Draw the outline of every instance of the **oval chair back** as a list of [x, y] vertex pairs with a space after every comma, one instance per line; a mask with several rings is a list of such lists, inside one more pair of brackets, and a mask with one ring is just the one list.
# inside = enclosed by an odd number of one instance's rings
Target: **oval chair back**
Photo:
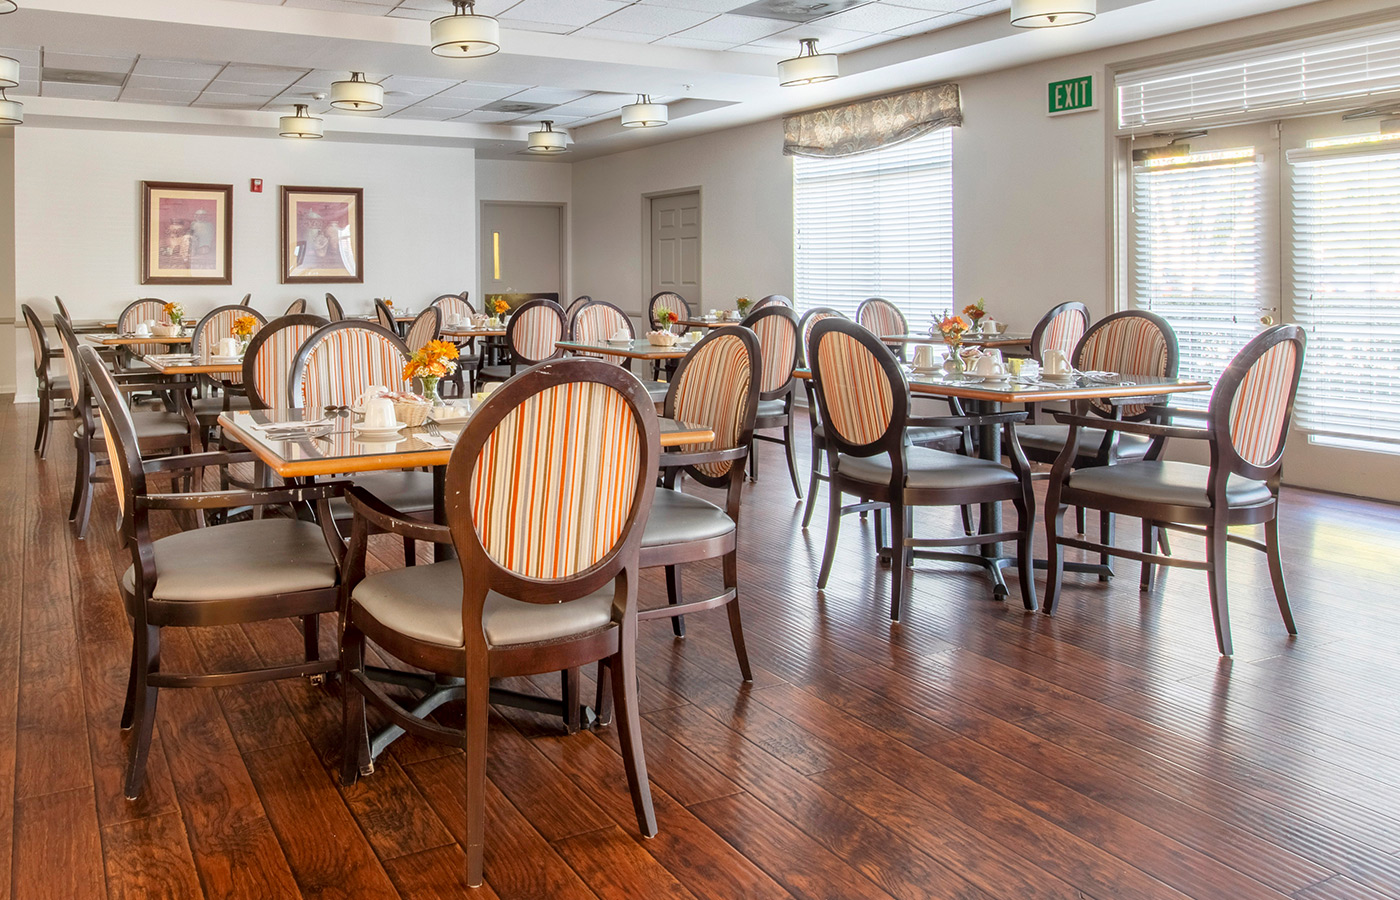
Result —
[[681, 361], [670, 383], [664, 403], [664, 416], [710, 428], [716, 434], [712, 442], [681, 447], [682, 453], [702, 453], [712, 451], [734, 452], [735, 458], [700, 463], [686, 468], [686, 473], [702, 484], [712, 487], [726, 487], [732, 477], [742, 477], [743, 463], [751, 442], [757, 411], [761, 362], [758, 339], [752, 330], [740, 325], [732, 325], [710, 330]]
[[562, 356], [564, 352], [556, 347], [556, 343], [564, 338], [565, 330], [563, 308], [557, 303], [547, 299], [537, 299], [528, 301], [517, 308], [509, 320], [506, 330], [506, 342], [512, 353], [512, 374], [518, 369]]
[[284, 312], [284, 316], [302, 315], [306, 313], [307, 305], [307, 301], [303, 298], [298, 298], [291, 303]]
[[440, 307], [430, 306], [420, 312], [407, 332], [405, 342], [410, 353], [416, 352], [430, 341], [437, 340], [441, 331], [442, 319], [442, 311]]
[[681, 325], [680, 321], [691, 319], [691, 311], [688, 302], [678, 293], [663, 291], [656, 294], [648, 301], [647, 312], [647, 317], [650, 330], [663, 330], [660, 326], [657, 319], [657, 313], [662, 310], [670, 310], [676, 314], [678, 321], [671, 329], [678, 334], [683, 334], [687, 326]]
[[1069, 301], [1057, 305], [1048, 311], [1036, 325], [1032, 332], [1030, 347], [1030, 357], [1042, 361], [1045, 350], [1056, 349], [1062, 350], [1067, 359], [1072, 357], [1075, 349], [1090, 324], [1090, 315], [1086, 305], [1077, 301]]
[[767, 295], [758, 301], [750, 312], [752, 313], [772, 305], [779, 305], [791, 309], [793, 305], [792, 301], [785, 295]]
[[[818, 322], [827, 318], [847, 319], [845, 312], [831, 307], [814, 307], [805, 311], [798, 323], [798, 344], [799, 366], [810, 369], [809, 345], [811, 329]], [[818, 404], [815, 393], [815, 377], [809, 372], [809, 376], [804, 383], [807, 399], [809, 423], [814, 433], [820, 423]]]
[[1216, 441], [1216, 467], [1227, 470], [1215, 476], [1223, 481], [1229, 472], [1251, 479], [1270, 481], [1275, 490], [1305, 357], [1306, 337], [1304, 329], [1296, 325], [1276, 325], [1255, 336], [1234, 358], [1216, 384], [1207, 413]]
[[759, 342], [761, 370], [759, 399], [763, 401], [777, 399], [790, 394], [794, 372], [798, 364], [798, 317], [790, 307], [777, 303], [771, 303], [765, 307], [751, 312], [741, 324], [755, 332]]
[[[155, 298], [143, 298], [133, 302], [123, 309], [117, 320], [117, 334], [131, 334], [137, 324], [150, 320], [163, 324], [169, 324], [169, 316], [164, 312], [165, 301]], [[167, 345], [159, 343], [143, 343], [128, 346], [128, 352], [136, 356], [162, 352]]]
[[397, 334], [397, 320], [391, 308], [381, 299], [375, 297], [374, 304], [376, 315], [376, 319], [379, 326], [389, 331]]
[[458, 320], [463, 320], [472, 315], [475, 311], [471, 304], [458, 295], [454, 294], [445, 294], [433, 300], [431, 306], [441, 311], [444, 322], [451, 322], [454, 317]]
[[[1177, 377], [1179, 366], [1179, 350], [1177, 338], [1170, 324], [1158, 314], [1142, 310], [1126, 310], [1109, 315], [1090, 326], [1076, 347], [1072, 358], [1075, 368], [1084, 371], [1112, 371], [1124, 376]], [[1089, 407], [1097, 413], [1110, 418], [1119, 412], [1125, 420], [1139, 419], [1145, 414], [1146, 406], [1139, 404], [1114, 406], [1101, 400], [1092, 400]]]
[[[899, 308], [894, 304], [881, 298], [869, 298], [858, 305], [856, 313], [856, 321], [871, 332], [881, 337], [906, 334], [909, 330], [907, 319]], [[895, 356], [902, 361], [905, 357], [905, 348], [902, 343], [890, 347]]]
[[58, 295], [55, 295], [54, 299], [60, 315], [71, 322], [71, 315], [66, 307], [64, 303]]
[[242, 382], [252, 409], [279, 409], [293, 406], [288, 388], [294, 363], [299, 350], [311, 336], [330, 323], [320, 316], [301, 314], [280, 317], [272, 320], [255, 333], [244, 355]]
[[251, 307], [251, 293], [247, 293], [238, 304], [245, 307]]
[[[76, 363], [84, 377], [84, 395], [94, 400], [101, 414], [95, 417], [103, 434], [116, 498], [122, 518], [121, 533], [130, 540], [137, 537], [132, 528], [134, 506], [132, 497], [146, 494], [145, 473], [134, 423], [122, 393], [93, 347], [78, 348]], [[149, 535], [140, 535], [145, 539], [149, 540]]]
[[902, 367], [891, 351], [868, 329], [843, 319], [828, 316], [812, 325], [808, 348], [813, 379], [827, 442], [834, 452], [866, 457], [889, 452], [896, 468], [904, 469], [903, 424], [907, 418], [910, 401], [909, 388]]
[[589, 295], [578, 295], [569, 305], [565, 310], [565, 315], [566, 327], [571, 335], [572, 333], [574, 317], [580, 308], [593, 301]]
[[[221, 340], [233, 336], [233, 326], [236, 319], [242, 317], [251, 317], [257, 321], [252, 334], [256, 334], [266, 323], [265, 317], [256, 310], [242, 304], [234, 304], [217, 307], [204, 315], [196, 324], [191, 339], [190, 352], [196, 355], [213, 352]], [[225, 383], [236, 384], [241, 381], [241, 374], [231, 374], [221, 377]]]
[[[604, 301], [589, 301], [576, 310], [570, 325], [569, 339], [576, 342], [597, 344], [604, 343], [620, 330], [625, 330], [629, 336], [635, 338], [634, 328], [630, 318], [619, 307]], [[607, 354], [575, 353], [575, 356], [598, 358], [613, 364], [624, 365], [630, 361], [620, 356]]]
[[325, 299], [328, 315], [328, 320], [332, 322], [343, 320], [345, 318], [343, 308], [339, 301], [328, 291], [325, 295]]
[[397, 392], [412, 391], [411, 381], [403, 376], [403, 371], [410, 355], [404, 342], [391, 332], [376, 325], [350, 320], [326, 325], [311, 336], [297, 353], [289, 381], [291, 406], [316, 411], [328, 406], [355, 404], [370, 386], [378, 385]]
[[27, 304], [23, 304], [21, 310], [30, 335], [34, 360], [35, 377], [40, 381], [41, 389], [47, 387], [49, 365], [51, 354], [48, 345], [46, 332], [41, 320], [31, 307]]

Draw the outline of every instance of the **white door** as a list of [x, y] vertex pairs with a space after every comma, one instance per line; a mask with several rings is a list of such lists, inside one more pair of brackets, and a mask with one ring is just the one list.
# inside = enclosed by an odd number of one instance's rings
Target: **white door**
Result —
[[561, 254], [561, 207], [550, 206], [483, 203], [481, 210], [481, 238], [480, 269], [483, 294], [512, 293], [563, 293]]
[[693, 310], [701, 310], [703, 303], [701, 284], [701, 220], [700, 197], [698, 192], [651, 198], [651, 285], [649, 297], [659, 292], [670, 291], [677, 293], [687, 300]]

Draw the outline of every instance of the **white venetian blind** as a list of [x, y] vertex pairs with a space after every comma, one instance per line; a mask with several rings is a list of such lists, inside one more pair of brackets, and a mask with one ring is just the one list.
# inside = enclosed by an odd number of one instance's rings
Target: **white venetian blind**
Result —
[[1400, 29], [1393, 24], [1380, 28], [1358, 29], [1168, 65], [1123, 72], [1115, 77], [1120, 131], [1151, 130], [1175, 123], [1201, 123], [1219, 119], [1241, 122], [1252, 113], [1329, 103], [1344, 103], [1350, 98], [1400, 90]]
[[934, 314], [952, 307], [952, 133], [945, 129], [892, 147], [843, 158], [794, 157], [796, 303], [799, 309], [830, 305], [853, 316], [858, 303], [867, 297], [880, 296], [901, 307], [912, 330], [923, 331]]
[[[1134, 165], [1132, 224], [1132, 296], [1134, 307], [1158, 313], [1172, 325], [1180, 342], [1180, 376], [1216, 381], [1234, 354], [1257, 332], [1262, 261], [1262, 167], [1252, 148], [1145, 160]], [[1174, 396], [1175, 405], [1204, 407], [1209, 400], [1205, 392]]]
[[1324, 150], [1291, 151], [1293, 190], [1294, 243], [1292, 256], [1295, 318], [1308, 332], [1307, 361], [1300, 386], [1295, 422], [1309, 433], [1400, 444], [1400, 140]]

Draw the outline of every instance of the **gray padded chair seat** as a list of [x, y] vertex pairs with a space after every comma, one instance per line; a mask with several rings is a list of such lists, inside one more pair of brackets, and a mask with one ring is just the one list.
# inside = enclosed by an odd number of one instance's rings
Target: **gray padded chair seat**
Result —
[[[911, 444], [924, 444], [961, 439], [961, 431], [951, 428], [918, 426], [906, 429], [906, 436]], [[816, 438], [824, 440], [826, 436], [824, 425], [818, 425], [815, 431]]]
[[654, 403], [663, 403], [667, 395], [669, 388], [667, 383], [642, 379], [642, 383]]
[[[191, 405], [196, 415], [204, 416], [217, 415], [225, 410], [223, 396], [216, 397], [205, 397], [195, 399]], [[229, 410], [247, 410], [251, 408], [249, 399], [244, 395], [233, 394], [229, 398]]]
[[[133, 411], [131, 415], [138, 439], [188, 436], [190, 429], [189, 422], [181, 415], [174, 413], [147, 411]], [[102, 430], [99, 425], [96, 436], [99, 443], [104, 441]]]
[[[1068, 438], [1069, 426], [1057, 424], [1025, 424], [1016, 426], [1016, 433], [1023, 448], [1059, 454]], [[1119, 459], [1140, 459], [1146, 455], [1152, 439], [1143, 435], [1118, 432], [1117, 455]], [[1105, 429], [1081, 428], [1078, 455], [1092, 457], [1097, 455], [1106, 433]]]
[[[428, 512], [433, 510], [432, 472], [410, 471], [386, 471], [353, 475], [353, 482], [373, 494], [383, 502], [401, 512], [408, 513]], [[354, 515], [347, 500], [336, 497], [329, 502], [333, 518], [339, 521], [349, 520]]]
[[769, 417], [780, 417], [785, 415], [785, 409], [786, 401], [780, 398], [769, 400], [760, 400], [757, 406], [757, 417], [761, 419]]
[[[1138, 461], [1076, 470], [1071, 474], [1068, 484], [1074, 489], [1150, 502], [1202, 508], [1210, 506], [1207, 491], [1208, 466], [1170, 461]], [[1226, 495], [1230, 507], [1246, 507], [1268, 502], [1272, 496], [1265, 483], [1231, 474], [1227, 482]]]
[[[351, 597], [380, 624], [414, 639], [446, 647], [464, 647], [462, 608], [463, 591], [460, 561], [451, 561], [389, 570], [366, 578], [355, 587]], [[538, 604], [515, 600], [493, 592], [488, 593], [483, 612], [483, 625], [489, 643], [495, 647], [558, 639], [603, 628], [611, 622], [614, 588], [611, 582], [601, 590], [568, 603]]]
[[50, 374], [48, 378], [50, 389], [55, 392], [66, 391], [70, 391], [70, 383], [67, 375], [56, 375]]
[[[906, 483], [907, 487], [937, 489], [983, 487], [1017, 484], [1018, 479], [1010, 469], [995, 462], [922, 447], [909, 447], [906, 451], [906, 460], [909, 467]], [[890, 459], [887, 454], [882, 453], [875, 456], [862, 458], [840, 453], [836, 469], [842, 476], [871, 484], [888, 484], [891, 477]]]
[[[151, 593], [155, 600], [192, 602], [241, 599], [335, 587], [338, 575], [320, 526], [299, 520], [271, 518], [184, 531], [153, 542], [157, 581]], [[121, 583], [128, 593], [135, 592], [135, 566], [127, 568]]]
[[734, 531], [735, 523], [723, 509], [701, 498], [677, 490], [657, 488], [642, 539], [642, 547], [653, 547], [707, 540], [724, 536]]

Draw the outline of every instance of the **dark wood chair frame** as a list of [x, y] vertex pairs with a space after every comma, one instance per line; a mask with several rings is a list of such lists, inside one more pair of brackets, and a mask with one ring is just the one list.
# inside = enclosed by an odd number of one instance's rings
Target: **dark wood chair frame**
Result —
[[1067, 301], [1052, 307], [1037, 323], [1032, 332], [1030, 344], [1030, 357], [1038, 361], [1041, 360], [1043, 349], [1042, 345], [1046, 332], [1053, 320], [1063, 313], [1072, 311], [1080, 314], [1084, 320], [1086, 334], [1091, 323], [1091, 318], [1088, 308], [1084, 303], [1077, 301]]
[[527, 301], [514, 310], [506, 327], [505, 346], [510, 355], [509, 374], [502, 378], [499, 373], [487, 373], [484, 366], [479, 364], [477, 372], [477, 381], [502, 381], [506, 378], [513, 377], [522, 369], [532, 367], [546, 361], [564, 357], [564, 352], [555, 346], [550, 355], [541, 359], [529, 359], [519, 352], [515, 340], [515, 333], [523, 319], [520, 314], [535, 307], [543, 306], [551, 308], [558, 316], [561, 328], [561, 338], [568, 333], [563, 308], [553, 300], [540, 298]]
[[[459, 349], [458, 368], [442, 381], [456, 386], [456, 397], [464, 396], [474, 389], [475, 371], [480, 362], [476, 349], [474, 337], [454, 342]], [[463, 303], [471, 313], [475, 315], [475, 307], [466, 299], [468, 292], [464, 291], [459, 294], [444, 294], [434, 299], [430, 306], [441, 311], [443, 302], [449, 300]], [[439, 333], [442, 328], [442, 322], [440, 318]]]
[[[779, 444], [784, 447], [791, 481], [798, 500], [804, 499], [796, 459], [794, 433], [794, 404], [796, 393], [796, 380], [793, 374], [801, 357], [800, 345], [799, 318], [790, 306], [775, 302], [762, 306], [769, 300], [787, 300], [777, 295], [773, 295], [758, 304], [761, 308], [752, 311], [740, 324], [753, 330], [756, 323], [767, 317], [779, 317], [789, 321], [793, 330], [793, 352], [790, 358], [776, 363], [787, 368], [787, 380], [781, 387], [759, 393], [759, 401], [782, 400], [784, 409], [781, 414], [757, 418], [755, 422], [753, 440]], [[749, 460], [750, 478], [758, 480], [757, 455], [751, 446]], [[783, 428], [782, 437], [757, 433], [762, 429]], [[762, 359], [761, 364], [766, 368], [772, 361]]]
[[[813, 325], [809, 343], [816, 393], [823, 421], [830, 422], [817, 353], [811, 353], [830, 332], [840, 332], [855, 339], [872, 353], [891, 384], [892, 411], [889, 425], [880, 437], [863, 446], [849, 443], [828, 424], [826, 448], [830, 481], [830, 511], [825, 551], [817, 587], [825, 589], [835, 557], [842, 509], [842, 493], [852, 493], [868, 503], [888, 505], [890, 514], [892, 587], [891, 619], [901, 618], [905, 591], [905, 569], [916, 558], [975, 564], [992, 573], [998, 599], [1004, 598], [1007, 589], [1000, 579], [1000, 569], [1012, 561], [1006, 558], [924, 549], [996, 544], [1005, 541], [1016, 541], [1018, 573], [1023, 604], [1028, 611], [1036, 608], [1032, 546], [1035, 504], [1029, 466], [1016, 437], [1014, 423], [1025, 420], [1025, 412], [931, 417], [910, 417], [911, 396], [903, 368], [888, 347], [875, 334], [849, 320], [826, 318]], [[1017, 482], [1009, 485], [951, 488], [917, 488], [905, 484], [907, 470], [905, 429], [912, 426], [947, 427], [961, 429], [1001, 426]], [[1018, 514], [1017, 530], [963, 535], [952, 538], [912, 538], [912, 509], [916, 506], [967, 506], [1011, 500]], [[843, 477], [837, 466], [840, 453], [864, 458], [886, 453], [891, 461], [891, 481], [885, 486]]]
[[[37, 385], [37, 393], [40, 405], [34, 449], [41, 459], [45, 457], [52, 421], [73, 417], [72, 405], [74, 386], [65, 387], [54, 384], [50, 370], [51, 362], [62, 359], [62, 349], [50, 349], [45, 327], [35, 311], [27, 304], [22, 304], [21, 311], [30, 333], [34, 357], [34, 368]], [[62, 416], [54, 405], [66, 401], [69, 407]]]
[[332, 293], [326, 292], [325, 299], [328, 315], [328, 321], [339, 321], [345, 318], [343, 307]]
[[251, 293], [246, 293], [238, 305], [245, 307], [251, 307]]
[[[225, 687], [291, 677], [318, 676], [338, 670], [338, 659], [320, 660], [318, 615], [338, 609], [339, 587], [232, 600], [202, 601], [161, 601], [151, 596], [158, 579], [149, 520], [151, 510], [187, 511], [196, 515], [237, 506], [280, 504], [317, 504], [323, 511], [330, 498], [344, 492], [342, 482], [272, 490], [158, 493], [148, 491], [148, 476], [202, 471], [206, 467], [252, 461], [251, 453], [210, 452], [143, 459], [137, 446], [134, 427], [118, 385], [90, 347], [79, 350], [104, 420], [116, 443], [110, 449], [113, 465], [120, 466], [121, 535], [131, 554], [134, 571], [134, 591], [128, 592], [119, 578], [123, 600], [133, 628], [131, 667], [120, 727], [132, 730], [124, 795], [134, 801], [141, 793], [153, 729], [159, 688]], [[300, 616], [304, 635], [304, 661], [234, 672], [178, 674], [162, 670], [160, 655], [161, 629], [169, 627], [210, 627]], [[327, 515], [320, 517], [330, 555], [340, 569], [344, 544]]]
[[[1304, 360], [1307, 333], [1298, 325], [1278, 325], [1261, 332], [1236, 355], [1217, 382], [1207, 412], [1154, 405], [1147, 413], [1159, 421], [1114, 421], [1105, 426], [1101, 419], [1078, 412], [1054, 414], [1059, 421], [1070, 426], [1069, 437], [1052, 471], [1046, 499], [1046, 521], [1048, 544], [1047, 582], [1044, 612], [1051, 615], [1061, 592], [1064, 570], [1062, 547], [1074, 547], [1141, 562], [1140, 589], [1151, 590], [1155, 565], [1205, 570], [1219, 653], [1229, 657], [1233, 652], [1228, 609], [1226, 558], [1229, 541], [1266, 553], [1273, 590], [1288, 633], [1297, 635], [1284, 581], [1278, 526], [1278, 502], [1283, 454]], [[1142, 501], [1075, 489], [1069, 482], [1078, 451], [1080, 428], [1107, 428], [1153, 438], [1147, 460], [1158, 460], [1167, 439], [1206, 441], [1209, 447], [1208, 508]], [[1260, 466], [1242, 458], [1230, 440], [1231, 414], [1237, 392], [1253, 364], [1272, 347], [1290, 341], [1297, 344], [1297, 357], [1282, 423], [1282, 436], [1273, 457]], [[1105, 540], [1098, 543], [1061, 536], [1065, 509], [1072, 504], [1142, 519], [1142, 552], [1117, 547]], [[1189, 560], [1151, 552], [1159, 542], [1157, 534], [1168, 529], [1205, 537], [1205, 560]], [[1232, 474], [1266, 483], [1271, 499], [1258, 505], [1229, 507], [1225, 490]], [[1229, 526], [1263, 524], [1264, 542], [1228, 532]], [[1205, 428], [1160, 424], [1179, 418], [1204, 420]]]
[[[301, 382], [310, 350], [327, 335], [335, 331], [351, 329], [367, 331], [390, 339], [402, 355], [403, 363], [407, 362], [411, 354], [403, 340], [395, 333], [377, 324], [361, 320], [346, 320], [329, 323], [310, 335], [298, 350], [292, 362], [288, 383], [288, 389], [293, 408], [302, 408], [301, 392], [297, 388]], [[349, 402], [353, 403], [356, 398], [350, 398]]]
[[284, 312], [283, 316], [301, 315], [306, 313], [307, 307], [307, 301], [303, 298], [298, 298], [291, 303]]
[[761, 298], [752, 308], [751, 313], [759, 311], [771, 305], [777, 304], [792, 309], [794, 305], [791, 299], [784, 295], [772, 294]]
[[[616, 305], [606, 301], [596, 301], [591, 299], [575, 308], [571, 316], [567, 316], [566, 321], [567, 327], [565, 333], [569, 341], [577, 340], [575, 329], [577, 317], [585, 308], [600, 305], [610, 308], [620, 315], [625, 323], [630, 337], [636, 338], [635, 327], [626, 312]], [[633, 360], [629, 358], [622, 358], [619, 364], [625, 369], [631, 372]]]
[[[821, 424], [815, 390], [815, 379], [810, 374], [803, 384], [806, 393], [808, 418], [810, 433], [810, 469], [808, 490], [804, 502], [803, 529], [808, 529], [813, 514], [819, 485], [824, 482], [829, 482], [829, 478], [821, 468], [826, 457], [825, 444], [819, 431]], [[812, 307], [803, 312], [798, 324], [798, 367], [809, 368], [807, 341], [810, 330], [808, 322], [817, 315], [846, 319], [846, 313], [831, 307]]]
[[[366, 701], [407, 734], [459, 747], [465, 752], [467, 825], [466, 863], [469, 886], [482, 884], [485, 831], [486, 752], [491, 679], [572, 670], [596, 661], [618, 700], [622, 755], [641, 834], [654, 837], [657, 828], [644, 759], [637, 702], [636, 654], [638, 551], [655, 488], [660, 434], [651, 398], [633, 376], [602, 360], [572, 359], [540, 363], [503, 386], [474, 414], [457, 443], [447, 468], [447, 526], [402, 520], [361, 489], [352, 488], [348, 496], [355, 513], [342, 588], [341, 672], [344, 690], [344, 738], [342, 782], [348, 786], [373, 769], [365, 715]], [[471, 485], [480, 450], [498, 424], [528, 398], [551, 387], [583, 381], [614, 387], [626, 400], [634, 417], [641, 447], [633, 505], [619, 543], [597, 564], [568, 578], [546, 581], [525, 578], [495, 563], [482, 546], [471, 508]], [[462, 570], [465, 649], [450, 648], [415, 640], [381, 625], [350, 600], [355, 586], [363, 579], [366, 544], [371, 528], [418, 540], [454, 544]], [[615, 587], [612, 621], [607, 627], [564, 639], [499, 647], [488, 646], [481, 623], [488, 590], [531, 603], [569, 602], [601, 589], [611, 582]], [[465, 727], [448, 728], [422, 718], [433, 707], [409, 709], [392, 698], [366, 669], [363, 657], [366, 637], [399, 661], [460, 681], [434, 698], [434, 706], [451, 698], [466, 700]]]
[[[909, 333], [908, 319], [900, 308], [892, 302], [880, 297], [871, 297], [859, 302], [853, 321], [859, 324], [861, 323], [861, 314], [868, 305], [875, 304], [882, 304], [888, 306], [898, 314], [903, 325], [902, 333]], [[886, 345], [900, 362], [906, 362], [906, 346], [902, 343]]]
[[379, 298], [374, 298], [374, 305], [377, 324], [395, 334], [399, 334], [398, 320], [391, 308]]
[[[244, 354], [243, 373], [243, 386], [252, 409], [267, 409], [271, 406], [256, 390], [256, 360], [263, 344], [281, 329], [301, 325], [313, 325], [320, 329], [333, 323], [320, 315], [304, 314], [282, 316], [270, 321], [253, 336]], [[289, 368], [288, 377], [289, 381], [291, 373]]]
[[[690, 319], [693, 314], [689, 302], [678, 293], [670, 291], [662, 291], [655, 294], [647, 301], [646, 316], [649, 329], [653, 331], [663, 330], [656, 318], [656, 309], [658, 301], [665, 296], [677, 301], [668, 308], [672, 308], [676, 305], [680, 306], [679, 314], [681, 319]], [[659, 359], [652, 363], [652, 380], [659, 380], [663, 364]], [[678, 323], [669, 329], [678, 334], [683, 334], [687, 327]]]
[[54, 298], [59, 314], [71, 322], [71, 315], [66, 306], [59, 296], [55, 294]]
[[579, 309], [593, 301], [590, 295], [583, 294], [574, 298], [571, 302], [565, 309], [565, 319], [567, 328], [566, 333], [572, 335], [573, 331], [573, 323], [574, 317]]

